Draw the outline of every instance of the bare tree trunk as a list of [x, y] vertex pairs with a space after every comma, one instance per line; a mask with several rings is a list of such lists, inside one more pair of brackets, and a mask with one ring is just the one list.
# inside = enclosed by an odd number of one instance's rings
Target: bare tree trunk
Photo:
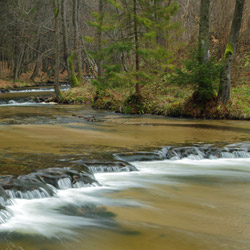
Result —
[[66, 17], [65, 0], [61, 0], [61, 9], [62, 25], [63, 37], [64, 55], [64, 59], [65, 63], [67, 66], [68, 78], [71, 85], [71, 74], [70, 67], [68, 59], [70, 55], [69, 53], [68, 36], [67, 26]]
[[199, 44], [198, 51], [198, 58], [197, 58], [200, 65], [199, 72], [200, 76], [198, 84], [198, 89], [193, 96], [195, 98], [195, 102], [205, 104], [213, 98], [214, 94], [213, 86], [212, 82], [206, 80], [206, 78], [204, 75], [204, 68], [207, 64], [209, 59], [210, 35], [210, 24], [209, 26], [210, 18], [210, 0], [201, 0], [200, 9], [199, 33], [198, 46]]
[[231, 72], [232, 64], [237, 46], [240, 29], [241, 27], [243, 12], [245, 0], [236, 0], [234, 15], [231, 28], [230, 34], [227, 42], [226, 49], [224, 55], [224, 66], [221, 75], [219, 90], [218, 95], [220, 101], [225, 104], [229, 101], [230, 97], [231, 87]]
[[54, 87], [57, 101], [60, 101], [62, 96], [61, 97], [61, 92], [59, 86], [59, 79], [60, 61], [60, 28], [59, 17], [60, 7], [59, 0], [54, 0], [54, 15], [55, 21], [56, 39], [56, 49], [55, 62], [56, 60], [55, 67], [55, 74]]
[[74, 56], [76, 57], [78, 73], [78, 80], [80, 84], [82, 81], [82, 67], [81, 52], [79, 48], [79, 34], [78, 21], [79, 23], [78, 17], [79, 1], [77, 0], [73, 0], [73, 18], [74, 36]]
[[209, 39], [210, 39], [209, 28], [210, 4], [210, 0], [201, 0], [200, 13], [200, 19], [199, 38], [199, 60], [200, 64], [203, 64], [207, 62], [209, 57], [209, 44], [210, 46]]
[[[35, 62], [35, 66], [32, 74], [30, 78], [34, 83], [35, 81], [35, 79], [38, 74], [39, 70], [41, 64], [42, 56], [41, 54], [37, 52], [36, 55], [37, 53], [37, 58]], [[40, 51], [41, 47], [41, 40], [42, 39], [38, 38], [37, 51]]]
[[18, 53], [14, 63], [14, 70], [13, 83], [16, 83], [17, 79], [19, 79], [21, 71], [20, 72], [22, 64], [24, 58], [25, 50], [26, 49], [24, 45], [20, 52]]

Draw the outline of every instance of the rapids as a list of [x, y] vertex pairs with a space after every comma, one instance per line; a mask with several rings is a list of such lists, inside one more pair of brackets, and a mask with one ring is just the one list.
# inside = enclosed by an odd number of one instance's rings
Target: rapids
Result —
[[36, 104], [28, 101], [33, 91], [9, 94], [13, 103], [7, 103], [5, 93], [0, 108], [0, 249], [49, 250], [61, 249], [66, 250], [167, 250], [217, 250], [250, 249], [250, 199], [250, 123], [246, 121], [209, 121], [177, 119], [149, 116], [133, 116], [116, 114], [109, 112], [92, 110], [89, 106], [65, 106], [50, 104]]

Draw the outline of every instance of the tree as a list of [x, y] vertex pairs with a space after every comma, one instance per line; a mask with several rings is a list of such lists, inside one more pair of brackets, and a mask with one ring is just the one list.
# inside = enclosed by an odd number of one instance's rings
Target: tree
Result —
[[[102, 36], [103, 31], [102, 31], [104, 15], [104, 0], [99, 0], [98, 9], [98, 13], [97, 18], [98, 18], [97, 35], [97, 51], [101, 52], [102, 48]], [[103, 72], [102, 65], [102, 58], [99, 56], [96, 61], [97, 67], [97, 73], [99, 79], [101, 77]]]
[[210, 34], [209, 29], [210, 5], [210, 0], [201, 0], [200, 13], [199, 35], [199, 59], [200, 64], [204, 64], [208, 61], [209, 57]]
[[140, 65], [139, 50], [139, 40], [138, 33], [137, 10], [137, 1], [135, 0], [133, 0], [133, 5], [134, 23], [134, 38], [135, 56], [135, 61], [136, 79], [136, 89], [135, 93], [137, 100], [137, 102], [140, 102], [141, 97], [140, 91], [140, 87], [138, 73], [140, 69]]
[[56, 37], [55, 41], [56, 41], [55, 61], [55, 74], [54, 87], [57, 101], [60, 101], [62, 97], [62, 95], [59, 86], [59, 79], [60, 61], [60, 25], [59, 18], [60, 8], [60, 4], [59, 0], [54, 0], [53, 4], [54, 10], [55, 27]]
[[61, 10], [62, 24], [63, 38], [64, 56], [64, 61], [67, 66], [68, 78], [71, 85], [72, 85], [72, 79], [70, 67], [68, 57], [69, 59], [69, 50], [68, 33], [67, 26], [66, 15], [65, 0], [61, 0]]
[[76, 58], [78, 73], [78, 82], [81, 83], [82, 81], [82, 63], [81, 52], [79, 44], [80, 43], [79, 34], [79, 0], [72, 0], [73, 2], [73, 11], [72, 15], [74, 32], [74, 57]]
[[236, 0], [233, 19], [232, 23], [231, 28], [230, 34], [227, 42], [225, 51], [224, 56], [224, 66], [222, 70], [218, 95], [220, 101], [225, 104], [229, 101], [230, 97], [231, 83], [231, 70], [234, 57], [236, 52], [239, 34], [241, 26], [245, 0]]
[[195, 96], [196, 101], [200, 102], [205, 103], [210, 100], [213, 96], [214, 95], [213, 84], [211, 80], [211, 78], [207, 78], [207, 72], [205, 72], [209, 70], [208, 64], [209, 66], [209, 62], [210, 32], [210, 0], [201, 0], [200, 11], [199, 33], [198, 46], [198, 61], [200, 65], [198, 67], [200, 78], [199, 76], [198, 83], [198, 87], [197, 96]]

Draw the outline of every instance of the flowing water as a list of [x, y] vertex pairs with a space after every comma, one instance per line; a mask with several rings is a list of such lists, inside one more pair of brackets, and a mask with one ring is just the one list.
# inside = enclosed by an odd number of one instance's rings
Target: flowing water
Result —
[[[36, 104], [30, 101], [28, 93], [10, 93], [15, 96], [3, 101], [0, 107], [0, 184], [8, 177], [19, 183], [4, 186], [5, 191], [0, 190], [0, 194], [6, 194], [9, 198], [0, 197], [0, 249], [49, 250], [61, 249], [67, 250], [199, 250], [222, 249], [229, 250], [250, 249], [250, 121], [209, 121], [177, 119], [149, 116], [129, 116], [94, 110], [87, 106], [64, 106], [52, 104]], [[28, 178], [34, 177], [34, 172], [40, 179], [47, 180], [36, 189], [36, 184], [29, 189], [14, 189]], [[56, 182], [52, 183], [52, 175], [56, 172]]]

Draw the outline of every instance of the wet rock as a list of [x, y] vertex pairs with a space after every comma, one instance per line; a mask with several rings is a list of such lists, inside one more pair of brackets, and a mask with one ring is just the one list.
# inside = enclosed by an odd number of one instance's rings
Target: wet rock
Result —
[[26, 175], [22, 175], [17, 177], [12, 175], [0, 177], [0, 204], [5, 205], [9, 198], [32, 199], [40, 198], [44, 198], [52, 196], [56, 193], [56, 189], [80, 188], [88, 186], [99, 185], [90, 171], [81, 171], [68, 168], [51, 168], [49, 169], [39, 170], [39, 171]]
[[0, 93], [7, 93], [11, 90], [7, 89], [2, 89], [1, 88]]
[[12, 198], [28, 199], [43, 198], [49, 197], [54, 195], [54, 191], [47, 185], [35, 179], [32, 175], [22, 176], [17, 177], [15, 176], [4, 176], [0, 177], [0, 184], [8, 195]]
[[157, 152], [133, 152], [135, 153], [130, 153], [114, 154], [115, 158], [119, 160], [128, 162], [139, 161], [146, 161], [161, 160], [163, 159], [162, 155]]
[[81, 115], [77, 117], [80, 118], [81, 118], [89, 122], [96, 122], [97, 120], [94, 116], [90, 115]]
[[87, 172], [74, 170], [69, 168], [52, 168], [48, 169], [42, 170], [32, 174], [34, 176], [38, 179], [47, 184], [49, 184], [53, 186], [58, 189], [65, 189], [75, 187], [79, 188], [80, 187], [95, 185], [98, 185], [98, 183], [95, 179], [93, 175]]

